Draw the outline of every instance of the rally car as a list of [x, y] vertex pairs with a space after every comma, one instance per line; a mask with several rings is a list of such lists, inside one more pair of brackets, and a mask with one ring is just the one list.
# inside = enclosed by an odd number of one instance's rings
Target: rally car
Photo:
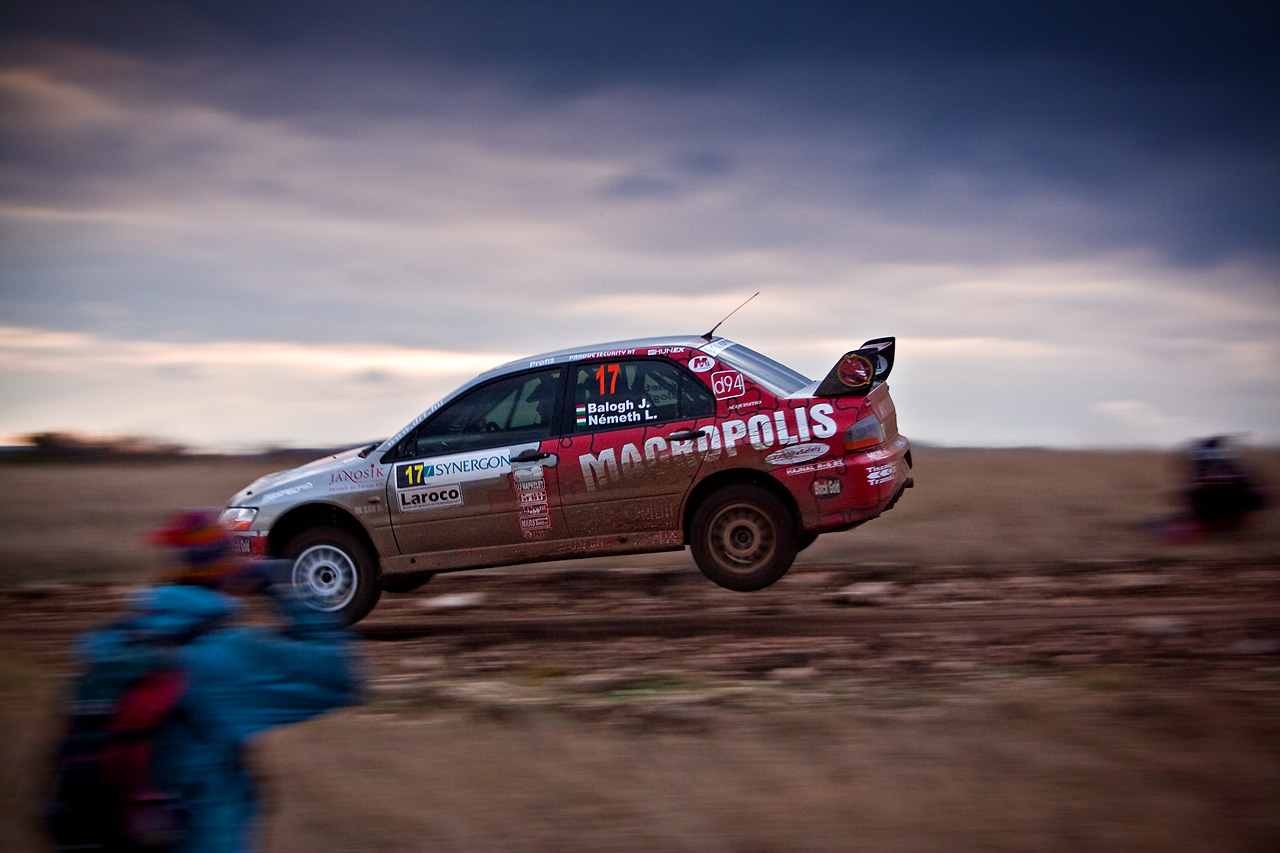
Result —
[[557, 351], [508, 363], [472, 379], [386, 440], [259, 479], [230, 500], [222, 518], [249, 554], [294, 559], [293, 586], [311, 606], [355, 623], [373, 609], [382, 591], [407, 592], [442, 572], [570, 558], [690, 549], [699, 568], [712, 582], [737, 591], [758, 590], [777, 581], [818, 534], [852, 528], [888, 510], [912, 483], [910, 443], [900, 433], [886, 382], [894, 363], [895, 339], [877, 338], [842, 356], [824, 379], [815, 381], [727, 338], [705, 336], [642, 339]]

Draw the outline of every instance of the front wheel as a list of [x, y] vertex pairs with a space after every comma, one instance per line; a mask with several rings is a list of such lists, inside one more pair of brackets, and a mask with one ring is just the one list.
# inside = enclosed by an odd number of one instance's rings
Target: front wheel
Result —
[[696, 562], [703, 574], [718, 585], [736, 591], [755, 591], [771, 585], [788, 571], [798, 550], [798, 538], [795, 521], [781, 501], [765, 489], [749, 484], [726, 486], [715, 492], [699, 506], [693, 518], [691, 548]]
[[291, 577], [293, 588], [307, 605], [316, 610], [332, 613], [346, 625], [354, 624], [368, 614], [377, 603], [381, 592], [377, 584], [374, 559], [365, 546], [348, 531], [335, 527], [320, 527], [304, 531], [292, 539], [282, 555], [294, 561]]

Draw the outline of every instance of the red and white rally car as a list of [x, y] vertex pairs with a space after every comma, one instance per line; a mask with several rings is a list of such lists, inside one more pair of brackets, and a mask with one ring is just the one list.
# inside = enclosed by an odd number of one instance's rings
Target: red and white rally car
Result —
[[627, 341], [553, 352], [503, 365], [470, 381], [385, 441], [261, 478], [231, 499], [222, 517], [253, 553], [294, 559], [293, 585], [312, 606], [354, 622], [370, 612], [383, 590], [407, 592], [441, 572], [568, 558], [676, 550], [689, 546], [702, 573], [720, 586], [746, 592], [770, 585], [785, 574], [797, 554], [820, 534], [854, 527], [890, 509], [912, 482], [910, 444], [900, 433], [886, 381], [894, 363], [895, 339], [878, 338], [841, 357], [826, 377], [816, 382], [742, 345], [716, 337], [671, 337]]

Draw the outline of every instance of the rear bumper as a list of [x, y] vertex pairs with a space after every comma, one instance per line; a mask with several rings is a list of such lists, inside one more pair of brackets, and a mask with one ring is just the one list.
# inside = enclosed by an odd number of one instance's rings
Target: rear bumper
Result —
[[894, 506], [905, 491], [912, 486], [910, 445], [907, 439], [900, 437], [870, 450], [847, 454], [842, 458], [789, 469], [782, 474], [785, 484], [795, 497], [804, 529], [811, 533], [821, 533], [850, 528], [881, 514]]

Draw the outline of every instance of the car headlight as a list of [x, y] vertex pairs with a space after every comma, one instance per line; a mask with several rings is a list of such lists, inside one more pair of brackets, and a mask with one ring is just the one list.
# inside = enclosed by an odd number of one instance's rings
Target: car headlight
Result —
[[885, 432], [883, 424], [873, 413], [853, 423], [845, 431], [844, 436], [846, 452], [878, 445], [883, 443], [885, 439]]
[[258, 508], [246, 507], [227, 507], [220, 516], [220, 523], [229, 530], [236, 531], [244, 531], [250, 528], [258, 512]]

